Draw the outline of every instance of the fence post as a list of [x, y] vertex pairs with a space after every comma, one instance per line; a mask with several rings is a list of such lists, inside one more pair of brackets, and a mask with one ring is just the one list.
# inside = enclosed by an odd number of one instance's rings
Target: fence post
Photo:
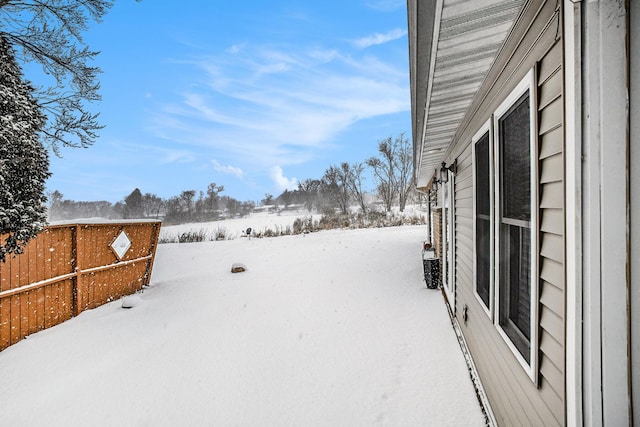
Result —
[[153, 231], [151, 236], [151, 240], [149, 250], [147, 255], [151, 255], [153, 257], [147, 261], [146, 269], [145, 270], [143, 286], [147, 286], [150, 281], [152, 267], [155, 256], [156, 248], [159, 236], [158, 228], [161, 227], [159, 223], [153, 224]]
[[78, 276], [77, 271], [78, 263], [77, 258], [78, 260], [78, 247], [77, 243], [78, 235], [78, 225], [71, 227], [71, 272], [76, 274], [72, 277], [71, 281], [72, 285], [72, 308], [71, 312], [73, 317], [77, 316], [79, 314], [78, 305]]

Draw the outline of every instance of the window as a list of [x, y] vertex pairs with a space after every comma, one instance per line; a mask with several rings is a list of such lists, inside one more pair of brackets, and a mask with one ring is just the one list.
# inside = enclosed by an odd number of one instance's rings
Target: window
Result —
[[530, 360], [531, 315], [531, 260], [532, 256], [531, 245], [531, 202], [530, 97], [528, 92], [519, 98], [513, 106], [502, 116], [497, 119], [498, 141], [500, 155], [499, 176], [499, 192], [500, 196], [498, 213], [499, 223], [499, 296], [499, 324], [528, 364]]
[[492, 256], [491, 206], [492, 204], [491, 151], [490, 124], [489, 123], [481, 129], [473, 140], [474, 182], [474, 249], [475, 293], [490, 315], [492, 308], [491, 276]]
[[479, 130], [472, 140], [473, 179], [474, 293], [521, 364], [535, 381], [537, 333], [537, 152], [535, 94], [534, 74], [533, 69], [516, 87], [494, 113], [492, 119]]
[[495, 200], [494, 208], [495, 258], [495, 322], [511, 348], [532, 377], [536, 363], [535, 354], [537, 314], [537, 285], [536, 238], [537, 220], [536, 212], [537, 200], [537, 162], [535, 91], [534, 74], [533, 69], [518, 85], [494, 114], [495, 138], [494, 142]]

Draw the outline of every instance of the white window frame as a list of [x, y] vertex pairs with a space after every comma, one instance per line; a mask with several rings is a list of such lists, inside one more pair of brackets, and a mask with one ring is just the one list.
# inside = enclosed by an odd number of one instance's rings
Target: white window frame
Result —
[[[448, 178], [446, 183], [442, 183], [442, 200], [441, 204], [442, 210], [442, 219], [441, 224], [442, 228], [441, 237], [442, 235], [443, 275], [443, 287], [451, 308], [455, 311], [455, 239], [455, 212], [454, 175], [451, 171], [447, 170], [447, 174]], [[448, 199], [444, 197], [446, 192]]]
[[488, 308], [485, 303], [477, 291], [477, 241], [476, 218], [477, 214], [476, 197], [477, 180], [476, 179], [476, 143], [488, 133], [489, 137], [489, 174], [488, 181], [490, 197], [490, 204], [489, 223], [490, 227], [489, 236], [494, 236], [494, 190], [493, 131], [493, 120], [490, 118], [478, 131], [472, 138], [472, 166], [473, 194], [472, 193], [473, 206], [473, 293], [489, 319], [493, 322], [494, 304], [494, 276], [495, 254], [494, 239], [490, 239], [490, 261], [489, 304]]
[[[539, 322], [538, 309], [539, 302], [538, 295], [539, 280], [538, 269], [538, 210], [538, 156], [537, 139], [538, 130], [537, 119], [536, 74], [533, 68], [518, 84], [496, 110], [493, 116], [493, 147], [494, 163], [493, 168], [494, 190], [495, 194], [493, 207], [494, 257], [494, 325], [516, 358], [533, 382], [537, 384], [538, 358], [538, 326]], [[529, 362], [526, 361], [499, 323], [500, 315], [500, 271], [499, 266], [500, 228], [495, 225], [500, 223], [500, 209], [496, 208], [501, 199], [499, 180], [500, 167], [499, 130], [499, 121], [518, 99], [529, 91], [530, 123], [530, 130], [531, 194], [531, 238], [530, 242], [531, 254], [530, 266], [531, 270], [530, 297], [530, 323]]]

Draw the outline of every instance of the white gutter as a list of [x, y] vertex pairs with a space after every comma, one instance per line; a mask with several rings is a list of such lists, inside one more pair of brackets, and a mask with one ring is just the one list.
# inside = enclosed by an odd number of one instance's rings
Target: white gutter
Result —
[[[433, 83], [438, 47], [443, 6], [444, 0], [437, 0], [435, 11], [431, 51], [430, 62], [427, 85], [426, 98], [424, 111], [423, 128], [421, 136], [420, 148], [420, 156], [418, 166], [418, 175], [422, 169], [422, 163], [425, 150], [425, 140], [428, 118], [433, 87]], [[416, 185], [419, 177], [416, 177]]]

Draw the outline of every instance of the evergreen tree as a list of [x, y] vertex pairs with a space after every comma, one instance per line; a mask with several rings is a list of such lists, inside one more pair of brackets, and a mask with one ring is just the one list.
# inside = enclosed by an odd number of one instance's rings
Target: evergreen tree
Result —
[[124, 199], [125, 205], [124, 218], [144, 218], [144, 212], [143, 197], [141, 192], [137, 187]]
[[5, 261], [7, 254], [17, 254], [22, 253], [24, 245], [41, 231], [46, 222], [46, 213], [45, 180], [50, 176], [48, 154], [39, 139], [40, 133], [45, 125], [45, 118], [33, 94], [33, 89], [29, 84], [24, 82], [21, 70], [17, 64], [13, 50], [5, 37], [0, 34], [0, 257], [0, 261]]

